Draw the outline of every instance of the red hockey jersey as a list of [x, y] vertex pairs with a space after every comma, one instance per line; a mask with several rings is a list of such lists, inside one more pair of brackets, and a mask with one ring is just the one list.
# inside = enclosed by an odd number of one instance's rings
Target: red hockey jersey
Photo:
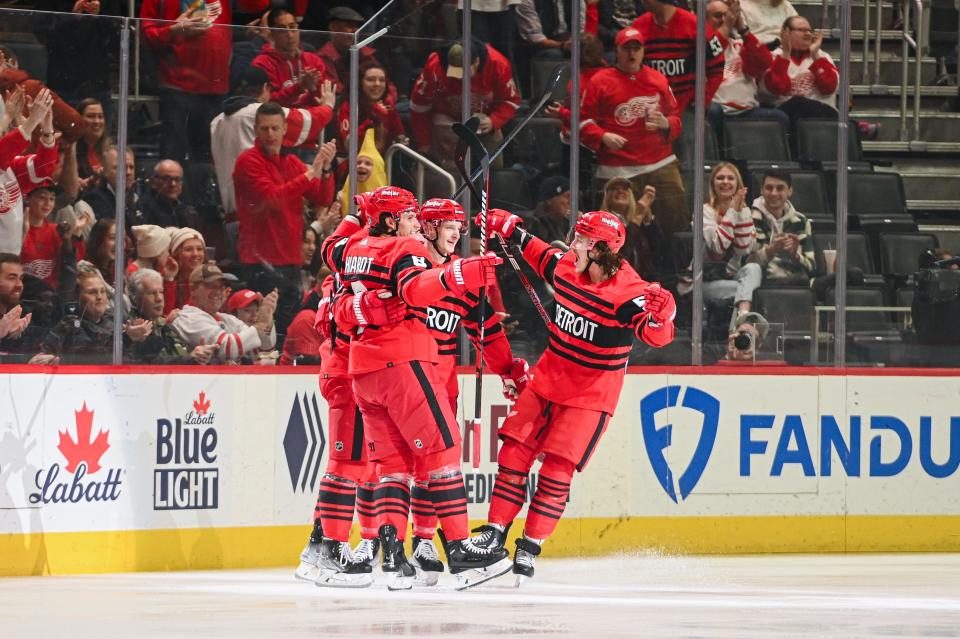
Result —
[[[345, 221], [322, 245], [322, 255], [328, 266], [341, 277], [354, 293], [366, 290], [390, 290], [410, 307], [428, 306], [437, 300], [429, 295], [436, 287], [422, 287], [423, 280], [419, 277], [431, 268], [430, 256], [418, 240], [409, 237], [401, 238], [386, 236], [375, 237], [368, 234], [354, 234], [357, 226]], [[438, 350], [436, 342], [425, 326], [412, 312], [404, 320], [394, 325], [383, 327], [371, 325], [362, 326], [351, 341], [348, 373], [352, 375], [374, 371], [410, 361], [438, 362]], [[335, 314], [342, 310], [344, 305], [337, 305]]]
[[556, 310], [546, 349], [534, 369], [530, 388], [539, 395], [556, 404], [613, 413], [623, 384], [628, 358], [635, 335], [650, 346], [661, 347], [673, 341], [674, 329], [672, 321], [655, 327], [649, 323], [644, 298], [649, 283], [641, 279], [625, 260], [613, 278], [594, 284], [589, 276], [575, 272], [575, 256], [572, 251], [566, 254], [530, 234], [523, 233], [521, 243], [524, 258], [555, 291]]
[[[697, 18], [692, 12], [678, 8], [667, 24], [662, 26], [657, 23], [652, 11], [637, 17], [632, 26], [640, 31], [644, 38], [644, 63], [667, 77], [681, 113], [692, 103], [694, 97], [695, 77]], [[706, 29], [706, 76], [705, 105], [709, 105], [723, 78], [725, 40], [708, 25]]]
[[[662, 164], [673, 159], [672, 142], [680, 135], [681, 125], [677, 104], [666, 79], [663, 75], [647, 67], [642, 67], [637, 74], [628, 74], [617, 68], [609, 68], [598, 71], [587, 83], [581, 105], [581, 138], [584, 144], [598, 151], [599, 166], [636, 167], [629, 175], [644, 172], [640, 167]], [[645, 119], [648, 112], [657, 110], [665, 116], [671, 125], [668, 131], [648, 131], [645, 127]], [[621, 149], [611, 149], [602, 144], [601, 139], [605, 132], [619, 134], [628, 140]]]

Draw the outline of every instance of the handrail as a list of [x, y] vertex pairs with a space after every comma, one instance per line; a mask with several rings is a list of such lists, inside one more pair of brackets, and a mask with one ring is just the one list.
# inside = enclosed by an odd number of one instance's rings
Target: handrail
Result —
[[[871, 0], [863, 0], [864, 12], [863, 22], [864, 26], [862, 35], [863, 45], [861, 82], [865, 85], [872, 85], [873, 83], [870, 73], [870, 67], [868, 63], [869, 43], [870, 6]], [[878, 4], [878, 13], [882, 13], [882, 0], [877, 0]], [[824, 0], [824, 11], [826, 11], [828, 0]]]
[[907, 141], [907, 93], [906, 93], [909, 64], [908, 58], [910, 45], [914, 47], [915, 56], [913, 118], [913, 136], [910, 142], [921, 142], [920, 137], [921, 72], [923, 53], [923, 26], [924, 4], [923, 0], [912, 0], [916, 15], [916, 38], [910, 35], [910, 8], [908, 0], [903, 0], [903, 30], [902, 34], [901, 91], [900, 141]]
[[449, 188], [445, 193], [454, 193], [457, 187], [456, 181], [453, 175], [421, 154], [415, 151], [405, 144], [395, 143], [388, 148], [384, 155], [384, 159], [386, 166], [388, 183], [392, 183], [392, 160], [395, 154], [399, 152], [417, 160], [416, 189], [417, 200], [422, 200], [424, 188], [424, 167], [428, 168], [437, 173], [447, 180]]
[[[877, 6], [874, 39], [874, 58], [873, 65], [874, 67], [873, 78], [875, 84], [880, 85], [881, 71], [881, 48], [882, 40], [881, 36], [882, 32], [882, 16], [883, 0], [877, 0]], [[866, 22], [863, 29], [868, 30], [868, 25]], [[866, 64], [866, 57], [863, 62]], [[867, 2], [870, 0], [864, 0]]]

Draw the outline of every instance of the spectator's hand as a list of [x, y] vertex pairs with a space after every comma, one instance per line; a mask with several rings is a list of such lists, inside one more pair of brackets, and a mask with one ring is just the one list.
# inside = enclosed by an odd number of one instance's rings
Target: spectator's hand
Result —
[[5, 107], [3, 116], [0, 120], [0, 136], [11, 128], [12, 123], [23, 117], [22, 115], [26, 102], [26, 95], [22, 85], [17, 85], [13, 90], [8, 93], [5, 100]]
[[319, 100], [321, 104], [332, 109], [336, 102], [336, 97], [335, 86], [333, 82], [329, 80], [324, 80], [320, 87], [320, 95]]
[[491, 118], [485, 114], [478, 114], [479, 121], [478, 130], [477, 128], [478, 133], [483, 134], [490, 133], [493, 129], [493, 124]]
[[648, 111], [645, 120], [645, 129], [649, 131], [668, 130], [670, 126], [669, 121], [660, 111]]
[[487, 229], [482, 228], [482, 217], [479, 213], [474, 220], [474, 224], [479, 228], [481, 233], [486, 233], [488, 238], [492, 238], [494, 233], [498, 233], [505, 239], [509, 241], [517, 228], [523, 226], [523, 222], [522, 218], [502, 209], [489, 209], [487, 217]]
[[734, 210], [739, 211], [744, 208], [747, 191], [747, 187], [742, 187], [737, 191], [732, 200], [731, 206]]
[[27, 97], [28, 111], [28, 115], [23, 124], [24, 129], [28, 136], [31, 136], [38, 125], [46, 121], [47, 116], [52, 111], [53, 99], [51, 92], [48, 88], [44, 88], [33, 98]]
[[58, 365], [61, 359], [56, 355], [44, 353], [38, 353], [29, 360], [27, 364], [40, 365]]
[[509, 371], [505, 374], [500, 376], [503, 384], [503, 397], [509, 401], [515, 402], [520, 394], [526, 386], [529, 380], [529, 365], [525, 359], [515, 358]]
[[208, 364], [218, 349], [218, 345], [214, 343], [212, 344], [201, 344], [197, 346], [191, 351], [190, 355], [193, 360], [199, 364], [204, 365]]
[[299, 80], [300, 86], [305, 90], [309, 92], [315, 92], [320, 85], [321, 76], [319, 70], [312, 68], [305, 69]]
[[74, 5], [72, 11], [74, 13], [81, 13], [94, 15], [98, 15], [100, 11], [100, 0], [77, 0]]
[[17, 305], [0, 317], [0, 339], [7, 337], [14, 339], [18, 338], [28, 326], [32, 317], [32, 313], [22, 317], [22, 307]]
[[547, 106], [544, 110], [545, 116], [559, 119], [562, 106], [559, 102], [555, 101]]
[[780, 37], [780, 41], [781, 55], [785, 58], [789, 59], [792, 51], [790, 44], [790, 29], [785, 27], [781, 30]]
[[161, 267], [161, 274], [165, 281], [173, 281], [178, 273], [179, 271], [179, 264], [176, 258], [168, 254]]
[[811, 57], [815, 60], [819, 58], [819, 56], [824, 36], [823, 32], [819, 30], [814, 30], [813, 40], [810, 46], [809, 52]]
[[321, 171], [328, 171], [336, 154], [337, 150], [336, 142], [332, 140], [321, 145], [318, 151], [317, 156], [314, 161], [314, 167], [319, 169]]
[[263, 298], [254, 321], [254, 326], [262, 333], [269, 333], [274, 325], [274, 316], [276, 309], [279, 295], [277, 289], [275, 289]]
[[745, 20], [741, 9], [740, 0], [728, 0], [728, 4], [729, 10], [727, 18], [727, 24], [738, 32], [743, 30], [746, 26]]
[[652, 210], [652, 205], [656, 197], [656, 191], [655, 187], [651, 185], [644, 186], [643, 192], [636, 202], [641, 224], [649, 224], [653, 222], [654, 218]]
[[607, 132], [602, 135], [601, 142], [608, 148], [617, 150], [622, 148], [627, 142], [626, 138], [614, 133]]
[[339, 199], [333, 202], [329, 207], [317, 207], [316, 212], [316, 219], [320, 227], [320, 233], [323, 237], [327, 237], [334, 231], [341, 220], [340, 212], [341, 208]]
[[560, 41], [548, 38], [546, 38], [538, 43], [537, 42], [537, 46], [544, 49], [558, 49], [562, 48], [562, 42]]
[[204, 16], [193, 16], [195, 9], [189, 9], [176, 18], [176, 22], [172, 28], [173, 33], [177, 33], [177, 31], [185, 37], [190, 38], [199, 36], [205, 33], [211, 26]]
[[180, 308], [174, 308], [166, 317], [166, 323], [171, 324], [175, 321], [178, 316], [180, 312]]
[[145, 320], [141, 318], [137, 318], [124, 324], [124, 332], [133, 342], [142, 342], [152, 333], [153, 327], [153, 322]]
[[266, 27], [264, 22], [266, 13], [265, 15], [255, 19], [246, 24], [246, 34], [250, 40], [259, 37], [266, 40], [269, 33], [269, 31]]
[[78, 193], [81, 193], [93, 184], [95, 183], [99, 176], [95, 174], [91, 174], [91, 175], [85, 178], [78, 179]]

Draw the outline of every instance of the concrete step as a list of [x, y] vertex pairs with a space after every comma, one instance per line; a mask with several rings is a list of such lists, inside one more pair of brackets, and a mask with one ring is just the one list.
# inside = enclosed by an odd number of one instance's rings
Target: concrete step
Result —
[[[948, 113], [936, 111], [920, 111], [920, 128], [919, 135], [915, 135], [912, 129], [913, 125], [912, 111], [907, 111], [906, 132], [909, 140], [917, 138], [934, 143], [955, 143], [960, 141], [960, 113]], [[877, 140], [879, 142], [896, 142], [901, 140], [900, 133], [901, 120], [899, 110], [884, 110], [880, 111], [859, 108], [855, 108], [851, 113], [851, 118], [881, 124]]]
[[[899, 54], [881, 52], [880, 60], [880, 73], [879, 78], [873, 78], [873, 83], [885, 85], [896, 85], [898, 93], [902, 75], [902, 62]], [[930, 85], [937, 79], [937, 62], [935, 58], [924, 56], [921, 60], [921, 85]], [[857, 81], [861, 81], [863, 77], [863, 57], [862, 52], [852, 52], [849, 67], [850, 77]], [[912, 86], [915, 70], [915, 59], [911, 56], [908, 60], [907, 79]], [[867, 57], [868, 73], [873, 74], [873, 56], [872, 51]], [[832, 56], [836, 62], [840, 54], [831, 52]]]
[[903, 153], [955, 154], [960, 153], [960, 142], [930, 142], [920, 141], [916, 142], [912, 141], [908, 142], [892, 141], [864, 141], [863, 148], [866, 154]]
[[[906, 197], [908, 201], [913, 202], [912, 208], [931, 210], [942, 210], [949, 209], [953, 203], [960, 201], [960, 175], [929, 168], [919, 168], [911, 170], [906, 170], [898, 168], [876, 167], [877, 172], [894, 172], [899, 174], [903, 180]], [[960, 211], [960, 206], [955, 209]]]
[[[901, 100], [899, 85], [872, 85], [857, 84], [850, 87], [854, 102], [855, 108], [876, 109], [893, 109], [899, 112]], [[921, 105], [924, 110], [936, 110], [950, 99], [958, 95], [958, 88], [954, 86], [920, 86]], [[914, 88], [910, 84], [906, 90], [908, 108], [912, 109]]]

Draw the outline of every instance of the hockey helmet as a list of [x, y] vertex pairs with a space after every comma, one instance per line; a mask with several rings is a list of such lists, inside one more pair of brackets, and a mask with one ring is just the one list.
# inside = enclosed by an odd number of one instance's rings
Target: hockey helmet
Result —
[[612, 213], [605, 211], [592, 211], [581, 216], [575, 225], [575, 232], [585, 237], [605, 242], [612, 252], [617, 253], [625, 242], [625, 228], [619, 217]]
[[443, 222], [450, 221], [459, 222], [463, 225], [466, 221], [466, 216], [463, 207], [456, 201], [451, 199], [437, 198], [432, 198], [423, 203], [420, 209], [420, 220], [422, 224], [431, 224], [438, 226]]
[[408, 190], [392, 186], [383, 186], [365, 194], [365, 208], [369, 224], [374, 225], [380, 224], [384, 215], [388, 214], [393, 217], [395, 221], [399, 223], [402, 214], [412, 210], [418, 210], [418, 204], [415, 196]]

